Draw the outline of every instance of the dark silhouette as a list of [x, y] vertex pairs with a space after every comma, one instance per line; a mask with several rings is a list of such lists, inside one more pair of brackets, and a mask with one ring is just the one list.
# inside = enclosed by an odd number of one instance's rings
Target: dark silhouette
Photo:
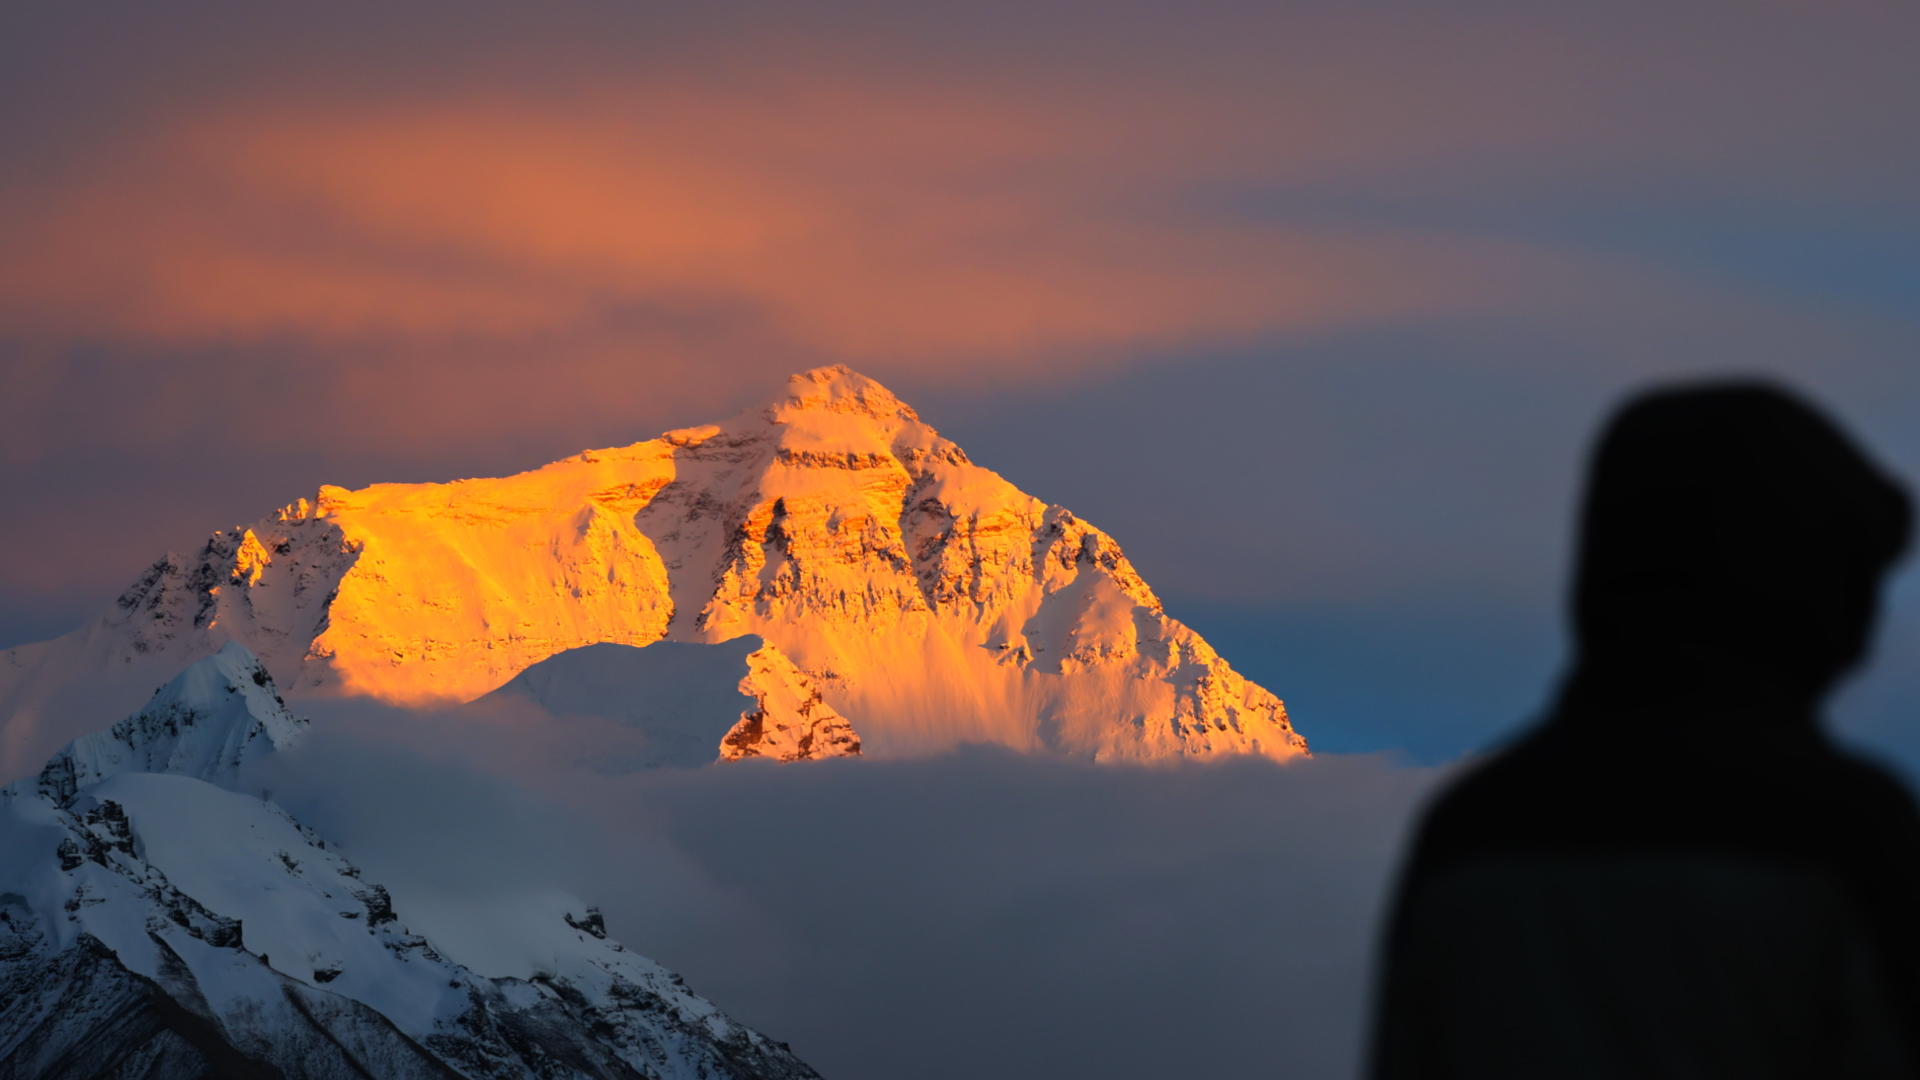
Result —
[[1545, 722], [1448, 789], [1427, 812], [1401, 882], [1386, 941], [1371, 1066], [1374, 1078], [1874, 1077], [1920, 1076], [1920, 812], [1897, 779], [1834, 748], [1816, 723], [1826, 691], [1865, 654], [1882, 578], [1908, 541], [1909, 499], [1831, 424], [1798, 398], [1766, 384], [1738, 382], [1665, 389], [1630, 402], [1605, 430], [1589, 474], [1573, 599], [1578, 656]]

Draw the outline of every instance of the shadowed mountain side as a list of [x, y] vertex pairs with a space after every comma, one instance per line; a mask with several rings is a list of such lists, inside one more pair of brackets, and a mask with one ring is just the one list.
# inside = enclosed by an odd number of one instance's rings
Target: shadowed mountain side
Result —
[[825, 705], [802, 673], [762, 639], [751, 635], [716, 644], [657, 642], [644, 648], [605, 642], [565, 651], [536, 664], [460, 711], [489, 712], [536, 706], [555, 719], [601, 719], [631, 730], [637, 738], [592, 763], [595, 770], [612, 775], [653, 767], [698, 767], [719, 761], [763, 756], [788, 761], [860, 754], [860, 741], [849, 722]]

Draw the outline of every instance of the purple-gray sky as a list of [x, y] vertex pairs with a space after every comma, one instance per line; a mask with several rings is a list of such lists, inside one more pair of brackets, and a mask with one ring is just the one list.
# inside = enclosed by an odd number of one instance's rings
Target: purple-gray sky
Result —
[[[341, 708], [283, 797], [408, 897], [550, 876], [606, 906], [614, 932], [839, 1076], [1056, 1075], [1071, 1061], [1119, 1075], [1345, 1075], [1354, 1060], [1368, 921], [1408, 807], [1433, 774], [1339, 751], [1445, 763], [1520, 723], [1546, 692], [1560, 658], [1559, 593], [1582, 452], [1611, 403], [1647, 380], [1720, 372], [1776, 373], [1824, 400], [1898, 473], [1920, 477], [1920, 11], [1905, 3], [1264, 3], [396, 4], [7, 5], [0, 12], [0, 647], [60, 634], [104, 607], [154, 556], [332, 485], [496, 475], [717, 418], [777, 391], [788, 372], [843, 361], [889, 385], [980, 463], [1111, 532], [1170, 607], [1286, 702], [1321, 761], [1108, 771], [973, 752], [938, 760], [649, 778], [622, 789], [490, 774], [445, 737], [382, 756], [363, 752], [395, 725]], [[1843, 731], [1920, 767], [1920, 588], [1897, 588], [1878, 665], [1840, 704]]]

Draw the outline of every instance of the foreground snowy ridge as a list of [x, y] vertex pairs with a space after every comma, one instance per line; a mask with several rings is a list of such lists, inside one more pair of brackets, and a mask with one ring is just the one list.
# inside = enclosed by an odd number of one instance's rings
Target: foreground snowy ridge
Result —
[[230, 641], [212, 656], [190, 666], [157, 693], [144, 708], [106, 730], [83, 736], [56, 753], [40, 773], [39, 791], [56, 802], [64, 802], [89, 785], [123, 772], [167, 773], [199, 779], [230, 788], [237, 784], [241, 766], [297, 741], [308, 724], [287, 710], [264, 666], [240, 644]]
[[1112, 539], [1062, 507], [1037, 500], [976, 463], [878, 383], [837, 365], [793, 376], [780, 396], [721, 423], [680, 430], [623, 448], [592, 451], [516, 476], [438, 484], [380, 484], [355, 492], [329, 486], [251, 525], [216, 534], [198, 554], [160, 559], [101, 618], [65, 637], [0, 654], [0, 776], [35, 768], [56, 745], [131, 709], [154, 683], [232, 639], [246, 644], [295, 696], [361, 693], [397, 703], [471, 701], [556, 653], [596, 643], [719, 642], [757, 634], [793, 663], [835, 713], [851, 721], [869, 755], [919, 754], [976, 741], [1106, 761], [1243, 753], [1287, 757], [1306, 752], [1279, 699], [1234, 671], [1199, 635], [1170, 617]]
[[266, 799], [232, 790], [242, 763], [286, 745], [303, 727], [280, 706], [271, 681], [244, 648], [231, 644], [179, 675], [140, 714], [58, 753], [41, 775], [0, 789], [0, 1075], [25, 1080], [88, 1076], [175, 1078], [227, 1077], [334, 1078], [809, 1078], [817, 1075], [783, 1048], [733, 1021], [665, 970], [612, 941], [592, 908], [554, 911], [548, 926], [502, 928], [503, 933], [540, 935], [550, 960], [521, 978], [485, 978], [446, 957], [401, 922], [385, 890]]

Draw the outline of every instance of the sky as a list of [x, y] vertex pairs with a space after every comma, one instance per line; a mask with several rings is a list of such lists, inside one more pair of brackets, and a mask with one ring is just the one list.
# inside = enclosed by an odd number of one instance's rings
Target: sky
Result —
[[[887, 876], [888, 837], [856, 846], [867, 861], [800, 891], [713, 830], [736, 818], [658, 820], [648, 842], [769, 921], [785, 895], [818, 922], [841, 909], [908, 943], [922, 931], [880, 918], [868, 881], [927, 906], [978, 872], [966, 853], [1024, 834], [1098, 852], [1058, 884], [1039, 857], [1013, 859], [976, 906], [1089, 902], [1116, 880], [1160, 898], [1152, 938], [1219, 952], [1230, 937], [1180, 938], [1182, 903], [1221, 910], [1259, 859], [1294, 859], [1337, 897], [1377, 880], [1429, 770], [1495, 744], [1538, 711], [1563, 661], [1562, 592], [1583, 455], [1622, 395], [1660, 380], [1757, 373], [1787, 380], [1823, 403], [1899, 476], [1920, 474], [1920, 9], [1901, 3], [1199, 3], [457, 4], [5, 5], [0, 14], [0, 415], [0, 647], [58, 635], [99, 611], [159, 555], [331, 485], [498, 475], [719, 418], [778, 392], [787, 373], [839, 361], [882, 381], [979, 463], [1110, 532], [1177, 616], [1282, 699], [1328, 769], [1309, 820], [1354, 820], [1364, 858], [1340, 873], [1246, 821], [1297, 774], [1240, 772], [1218, 782], [1041, 776], [990, 755], [830, 784], [783, 776], [740, 804], [772, 815], [888, 815], [907, 787], [932, 839], [912, 889]], [[589, 883], [642, 944], [839, 1063], [838, 1075], [884, 1074], [806, 1001], [844, 1001], [847, 1017], [891, 1017], [852, 961], [784, 922], [768, 941], [854, 989], [765, 991], [737, 948], [615, 883]], [[1909, 573], [1891, 590], [1877, 659], [1834, 706], [1840, 734], [1920, 774], [1920, 587]], [[1234, 823], [1216, 853], [1234, 872], [1132, 876], [1117, 835], [1056, 808], [968, 821], [968, 801], [1060, 785], [1134, 825], [1148, 806]], [[728, 806], [713, 778], [697, 793], [613, 794], [554, 820], [595, 820], [621, 801]], [[1007, 952], [991, 921], [925, 965]], [[1261, 1000], [1242, 969], [1214, 968], [1221, 1000]], [[1326, 935], [1358, 971], [1361, 915]], [[1026, 1031], [1006, 1051], [1044, 1064], [1044, 1040]], [[1239, 909], [1220, 926], [1254, 935], [1266, 922]], [[1140, 843], [1173, 859], [1178, 830]], [[1388, 789], [1362, 814], [1345, 792]], [[1307, 1070], [1336, 1076], [1351, 1047]], [[1101, 908], [1103, 942], [1127, 916]], [[1118, 977], [1094, 963], [1081, 988]]]

